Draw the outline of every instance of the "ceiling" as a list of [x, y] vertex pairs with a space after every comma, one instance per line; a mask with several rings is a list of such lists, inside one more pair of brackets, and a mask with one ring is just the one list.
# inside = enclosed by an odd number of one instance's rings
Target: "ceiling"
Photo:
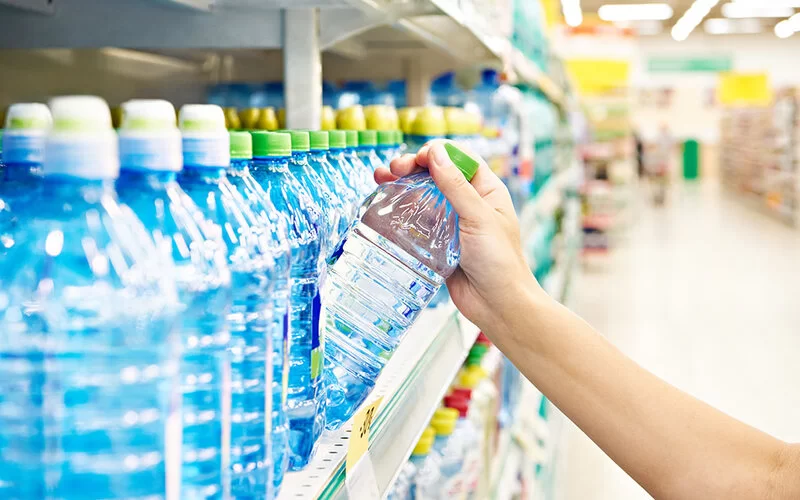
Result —
[[[664, 21], [647, 22], [645, 28], [651, 29], [643, 29], [641, 34], [655, 34], [655, 28], [659, 25], [663, 26], [661, 32], [668, 32], [671, 28], [678, 20], [689, 8], [694, 2], [694, 0], [581, 0], [581, 5], [584, 15], [596, 15], [598, 10], [602, 5], [613, 4], [668, 3], [673, 9], [674, 13], [671, 19]], [[761, 26], [763, 32], [769, 33], [777, 23], [784, 18], [762, 18], [760, 19], [751, 19], [747, 20], [748, 26], [752, 27], [754, 23]], [[722, 9], [722, 5], [734, 0], [720, 0], [719, 2], [704, 19], [723, 18]], [[766, 6], [773, 2], [771, 0], [750, 0], [748, 1]], [[702, 24], [696, 29], [703, 30]], [[634, 23], [634, 27], [639, 27], [638, 23]], [[795, 9], [795, 12], [800, 12], [800, 9]]]

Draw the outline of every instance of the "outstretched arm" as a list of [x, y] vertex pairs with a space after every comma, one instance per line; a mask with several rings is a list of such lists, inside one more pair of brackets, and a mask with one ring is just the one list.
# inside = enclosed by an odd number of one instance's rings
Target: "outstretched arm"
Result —
[[800, 499], [800, 446], [786, 444], [726, 415], [670, 385], [633, 362], [577, 316], [547, 296], [530, 273], [522, 255], [517, 220], [506, 188], [484, 163], [469, 184], [452, 163], [440, 143], [431, 143], [415, 155], [407, 155], [392, 162], [391, 171], [378, 170], [375, 180], [385, 182], [425, 167], [460, 216], [461, 267], [447, 282], [451, 297], [464, 315], [479, 326], [520, 371], [637, 482], [656, 498], [705, 499]]

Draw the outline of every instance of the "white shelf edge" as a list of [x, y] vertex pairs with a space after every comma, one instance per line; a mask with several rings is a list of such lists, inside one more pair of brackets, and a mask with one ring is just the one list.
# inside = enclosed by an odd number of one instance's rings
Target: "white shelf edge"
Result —
[[[457, 312], [451, 302], [438, 308], [424, 310], [382, 372], [372, 393], [365, 403], [370, 404], [380, 396], [384, 398], [373, 423], [368, 456], [381, 458], [372, 462], [380, 495], [385, 494], [402, 466], [408, 459], [415, 444], [467, 355], [478, 334], [478, 329]], [[348, 423], [339, 431], [325, 433], [321, 439], [316, 455], [307, 468], [302, 471], [287, 474], [281, 489], [279, 500], [302, 498], [347, 498], [345, 463], [352, 424]]]

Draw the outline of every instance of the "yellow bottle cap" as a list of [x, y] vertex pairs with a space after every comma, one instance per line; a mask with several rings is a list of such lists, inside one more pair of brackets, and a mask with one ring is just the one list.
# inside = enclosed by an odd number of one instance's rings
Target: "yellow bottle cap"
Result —
[[448, 436], [452, 434], [454, 430], [457, 423], [457, 419], [447, 418], [433, 418], [430, 424], [434, 429], [436, 433], [436, 436]]
[[236, 108], [232, 107], [228, 107], [224, 109], [225, 125], [228, 130], [236, 130], [241, 129], [241, 121], [238, 115]]
[[358, 105], [340, 110], [337, 116], [337, 128], [345, 130], [367, 130], [365, 113], [363, 107]]
[[419, 136], [433, 136], [444, 137], [447, 132], [447, 124], [444, 112], [441, 107], [433, 106], [426, 106], [418, 111], [413, 123], [411, 134]]
[[384, 105], [372, 105], [367, 107], [364, 109], [366, 120], [366, 125], [368, 129], [377, 130], [390, 130], [395, 128], [394, 121], [394, 117], [389, 110], [394, 109]]
[[336, 114], [332, 106], [323, 106], [322, 110], [321, 123], [321, 130], [336, 130]]
[[240, 110], [238, 114], [242, 127], [247, 130], [253, 130], [257, 128], [260, 116], [260, 110], [257, 108], [245, 108]]
[[410, 134], [412, 130], [412, 126], [416, 116], [417, 112], [417, 108], [408, 107], [400, 109], [398, 113], [399, 121], [399, 127], [401, 131], [405, 134]]
[[280, 108], [277, 113], [278, 129], [285, 129], [286, 127], [286, 113], [284, 108]]
[[464, 368], [459, 377], [459, 386], [470, 389], [474, 389], [487, 375], [481, 366], [470, 366]]
[[427, 427], [423, 433], [412, 452], [413, 455], [425, 455], [429, 453], [432, 447], [435, 440], [435, 432], [433, 428]]
[[436, 409], [433, 416], [433, 419], [457, 419], [459, 416], [459, 412], [452, 408], [445, 407], [441, 407]]
[[260, 109], [259, 119], [257, 126], [258, 130], [274, 131], [278, 130], [279, 126], [278, 123], [278, 119], [276, 115], [274, 107], [266, 107]]
[[462, 108], [452, 107], [446, 107], [444, 110], [448, 136], [455, 136], [468, 135], [466, 131], [469, 127], [468, 120], [466, 113]]
[[[112, 125], [114, 129], [119, 129], [121, 126], [123, 114], [122, 106], [115, 106], [110, 109], [111, 117], [112, 121]], [[1, 123], [5, 123], [4, 119], [0, 124]]]

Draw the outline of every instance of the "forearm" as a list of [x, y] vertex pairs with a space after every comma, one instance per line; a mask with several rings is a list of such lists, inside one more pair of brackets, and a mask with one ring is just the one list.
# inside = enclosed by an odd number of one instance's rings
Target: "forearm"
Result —
[[771, 484], [785, 444], [720, 412], [665, 383], [626, 357], [583, 321], [565, 308], [548, 298], [536, 286], [529, 286], [514, 311], [503, 311], [504, 320], [488, 326], [487, 333], [531, 381], [618, 464], [656, 498], [765, 498], [774, 491]]

